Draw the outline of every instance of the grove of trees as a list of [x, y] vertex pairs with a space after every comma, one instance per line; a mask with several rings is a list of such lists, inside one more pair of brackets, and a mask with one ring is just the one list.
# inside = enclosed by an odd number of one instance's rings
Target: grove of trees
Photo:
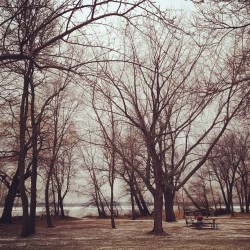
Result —
[[[250, 1], [190, 1], [190, 9], [185, 11], [171, 9], [163, 10], [159, 7], [160, 2], [147, 0], [74, 0], [57, 1], [53, 0], [2, 0], [0, 7], [0, 124], [0, 203], [3, 208], [1, 223], [12, 223], [12, 208], [20, 199], [22, 207], [22, 227], [21, 236], [25, 237], [36, 233], [37, 202], [44, 204], [48, 228], [53, 226], [51, 212], [65, 219], [64, 200], [76, 191], [80, 200], [87, 196], [90, 203], [96, 206], [100, 218], [110, 216], [112, 229], [116, 227], [115, 220], [118, 200], [130, 201], [132, 220], [139, 216], [152, 216], [154, 222], [151, 234], [164, 235], [162, 220], [172, 222], [176, 220], [174, 206], [182, 204], [183, 210], [189, 202], [198, 209], [204, 208], [208, 211], [212, 208], [217, 211], [223, 207], [227, 213], [234, 213], [234, 205], [238, 203], [242, 212], [249, 213], [250, 199], [250, 139], [249, 134], [250, 68]], [[153, 203], [153, 209], [148, 205]]]

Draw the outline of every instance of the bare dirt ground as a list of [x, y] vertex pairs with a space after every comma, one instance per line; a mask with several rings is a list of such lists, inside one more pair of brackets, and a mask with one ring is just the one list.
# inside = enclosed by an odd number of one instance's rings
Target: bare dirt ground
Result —
[[148, 219], [142, 220], [116, 219], [116, 229], [111, 229], [110, 222], [108, 219], [78, 219], [70, 218], [66, 220], [54, 220], [55, 228], [46, 228], [45, 219], [37, 219], [37, 235], [26, 238], [22, 238], [18, 236], [20, 233], [20, 221], [16, 221], [14, 224], [8, 225], [0, 224], [0, 249], [33, 249], [37, 250], [58, 249], [84, 249], [88, 250], [101, 249], [138, 249], [149, 250], [160, 249], [217, 249], [250, 249], [250, 216], [237, 215], [234, 219], [229, 216], [217, 217], [218, 229], [194, 229], [190, 228], [185, 225], [185, 220], [181, 219], [173, 223], [168, 223], [164, 222], [164, 230], [169, 234], [165, 236], [155, 236], [147, 234], [153, 228], [153, 221]]

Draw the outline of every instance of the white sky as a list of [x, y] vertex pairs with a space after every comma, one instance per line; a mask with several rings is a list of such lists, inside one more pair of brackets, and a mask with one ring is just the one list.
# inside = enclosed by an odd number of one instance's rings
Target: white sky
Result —
[[185, 10], [194, 8], [194, 3], [190, 0], [155, 0], [155, 3], [160, 6], [161, 10], [165, 10], [166, 8], [175, 9], [181, 9]]

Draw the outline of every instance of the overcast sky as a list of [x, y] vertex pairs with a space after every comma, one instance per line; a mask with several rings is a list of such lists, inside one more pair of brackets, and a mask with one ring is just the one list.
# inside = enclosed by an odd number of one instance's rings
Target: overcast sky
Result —
[[194, 6], [193, 2], [190, 0], [155, 0], [155, 3], [160, 6], [161, 9], [164, 10], [167, 8], [176, 9], [184, 9], [184, 10], [193, 8]]

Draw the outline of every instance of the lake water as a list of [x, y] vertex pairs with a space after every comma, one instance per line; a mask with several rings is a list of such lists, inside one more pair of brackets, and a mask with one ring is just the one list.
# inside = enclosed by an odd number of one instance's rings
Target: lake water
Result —
[[[84, 218], [82, 217], [91, 216], [97, 216], [98, 214], [97, 210], [95, 207], [91, 206], [87, 207], [81, 206], [65, 206], [64, 208], [65, 214], [71, 217]], [[131, 210], [131, 207], [129, 206], [124, 206], [117, 208], [118, 212], [119, 215], [129, 214]], [[21, 216], [22, 214], [22, 207], [14, 207], [12, 211], [12, 215], [15, 216]], [[38, 206], [37, 209], [37, 215], [40, 216], [45, 215], [45, 207], [42, 207]], [[0, 206], [0, 217], [1, 217], [3, 210], [2, 206], [1, 208]]]
[[[86, 207], [82, 206], [65, 206], [64, 208], [65, 214], [71, 217], [84, 218], [82, 217], [91, 216], [96, 216], [98, 215], [97, 210], [95, 207], [91, 206]], [[131, 206], [120, 206], [122, 207], [117, 207], [118, 214], [120, 215], [131, 214]], [[13, 216], [21, 216], [22, 214], [22, 207], [14, 207], [12, 213]], [[37, 215], [40, 216], [45, 215], [45, 207], [41, 207], [39, 205], [37, 208]], [[240, 212], [240, 207], [238, 206], [234, 206], [235, 213], [236, 212]], [[3, 209], [1, 206], [0, 209], [0, 217], [2, 214]], [[152, 207], [150, 207], [150, 208], [152, 212]]]

